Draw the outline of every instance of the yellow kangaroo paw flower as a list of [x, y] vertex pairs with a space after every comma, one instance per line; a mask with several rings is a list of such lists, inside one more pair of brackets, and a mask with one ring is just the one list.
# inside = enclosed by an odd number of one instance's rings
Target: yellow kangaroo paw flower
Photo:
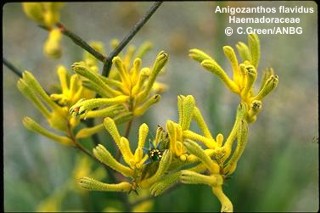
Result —
[[79, 179], [78, 182], [80, 185], [82, 187], [88, 190], [97, 191], [103, 191], [122, 192], [128, 192], [130, 191], [132, 187], [130, 183], [126, 182], [123, 182], [115, 184], [109, 184], [101, 182], [89, 177], [83, 177]]
[[116, 160], [111, 154], [103, 145], [100, 144], [94, 148], [93, 151], [94, 156], [98, 158], [97, 159], [106, 165], [117, 171], [127, 177], [132, 177], [133, 173], [133, 171], [128, 167], [123, 165]]

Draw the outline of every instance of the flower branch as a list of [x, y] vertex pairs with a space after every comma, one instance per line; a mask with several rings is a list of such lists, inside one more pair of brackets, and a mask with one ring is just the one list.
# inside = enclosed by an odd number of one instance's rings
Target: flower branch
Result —
[[57, 26], [63, 34], [70, 38], [73, 42], [82, 48], [87, 51], [100, 61], [105, 63], [106, 57], [97, 51], [93, 48], [86, 42], [77, 35], [76, 34], [72, 32], [68, 29], [61, 23], [56, 23]]
[[22, 72], [10, 62], [5, 58], [3, 56], [3, 64], [10, 70], [19, 77], [22, 78]]
[[114, 57], [118, 55], [122, 50], [130, 41], [135, 35], [144, 25], [150, 18], [154, 13], [160, 6], [163, 3], [161, 2], [155, 2], [152, 6], [146, 13], [136, 24], [127, 35], [120, 43], [109, 55], [107, 58], [103, 68], [102, 76], [108, 76], [112, 65], [112, 61]]

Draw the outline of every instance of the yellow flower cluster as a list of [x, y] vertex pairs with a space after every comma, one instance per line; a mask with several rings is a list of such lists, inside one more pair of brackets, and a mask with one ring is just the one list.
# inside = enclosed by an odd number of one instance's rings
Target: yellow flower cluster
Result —
[[[63, 135], [50, 131], [49, 131], [29, 117], [24, 117], [23, 124], [29, 129], [45, 136], [64, 145], [69, 145], [74, 146], [73, 135], [73, 131], [80, 122], [80, 119], [74, 116], [70, 115], [69, 111], [70, 107], [77, 103], [81, 99], [85, 98], [89, 99], [95, 97], [96, 93], [83, 86], [83, 79], [78, 74], [71, 74], [64, 66], [60, 65], [56, 69], [60, 84], [58, 87], [59, 93], [54, 93], [50, 95], [46, 92], [31, 72], [25, 71], [22, 78], [17, 82], [17, 86], [24, 96], [31, 100], [32, 102], [47, 120], [49, 124], [52, 128], [64, 133]], [[85, 53], [82, 60], [91, 67], [89, 68], [97, 73], [98, 67], [98, 61], [93, 59], [91, 55]], [[92, 42], [91, 46], [98, 50], [102, 50], [102, 44], [98, 42]]]
[[[129, 142], [128, 139], [120, 135], [114, 121], [110, 118], [104, 118], [104, 126], [110, 134], [120, 151], [123, 161], [118, 160], [101, 144], [94, 148], [93, 152], [96, 158], [109, 167], [120, 173], [125, 177], [124, 181], [117, 183], [104, 183], [89, 177], [84, 177], [79, 180], [80, 185], [89, 190], [130, 192], [131, 191], [149, 189], [152, 195], [157, 196], [179, 181], [188, 184], [207, 184], [211, 186], [214, 193], [222, 203], [224, 211], [232, 210], [232, 205], [230, 201], [224, 194], [222, 190], [222, 185], [226, 175], [234, 171], [235, 165], [244, 148], [243, 144], [247, 138], [247, 124], [244, 118], [245, 112], [245, 108], [239, 107], [235, 124], [233, 129], [224, 143], [222, 134], [218, 134], [216, 138], [212, 136], [197, 105], [192, 95], [187, 96], [178, 96], [178, 102], [179, 122], [168, 120], [166, 124], [166, 132], [162, 127], [158, 127], [155, 139], [149, 143], [149, 148], [145, 148], [149, 128], [146, 124], [142, 124], [139, 129], [138, 144], [135, 150], [131, 150], [130, 145], [134, 142]], [[231, 153], [231, 149], [233, 142], [238, 138], [238, 150], [236, 156], [232, 157], [228, 163], [225, 163]], [[190, 130], [190, 125], [193, 120], [201, 130], [201, 134]], [[209, 172], [209, 175], [204, 175], [205, 170]]]
[[[178, 110], [179, 120], [175, 122], [170, 120], [166, 121], [166, 131], [162, 127], [158, 127], [155, 139], [149, 143], [149, 148], [144, 148], [149, 128], [145, 123], [140, 126], [136, 150], [131, 150], [130, 145], [134, 142], [129, 142], [127, 138], [120, 135], [114, 120], [108, 117], [104, 119], [104, 127], [110, 134], [121, 153], [122, 159], [116, 159], [101, 143], [93, 149], [94, 156], [103, 163], [124, 176], [123, 180], [118, 183], [105, 183], [89, 177], [84, 177], [79, 180], [80, 185], [89, 190], [129, 192], [143, 190], [149, 190], [152, 195], [156, 196], [162, 193], [174, 184], [180, 182], [187, 184], [205, 184], [210, 186], [213, 192], [221, 203], [221, 212], [228, 212], [233, 211], [233, 206], [230, 200], [224, 193], [222, 187], [226, 178], [236, 170], [237, 164], [246, 146], [248, 137], [248, 124], [256, 119], [257, 113], [261, 108], [261, 99], [277, 86], [278, 78], [270, 70], [266, 72], [261, 88], [256, 96], [253, 92], [253, 84], [257, 75], [256, 71], [260, 54], [259, 41], [257, 35], [249, 35], [249, 49], [244, 43], [239, 43], [238, 47], [242, 57], [245, 59], [243, 63], [239, 64], [231, 47], [224, 48], [226, 54], [232, 63], [234, 74], [233, 81], [228, 77], [223, 69], [211, 58], [202, 51], [197, 49], [190, 50], [190, 56], [198, 61], [207, 69], [216, 74], [226, 83], [227, 87], [240, 96], [241, 101], [238, 107], [234, 125], [226, 138], [221, 133], [213, 137], [197, 105], [193, 96], [178, 96]], [[195, 122], [201, 132], [199, 133], [191, 129], [191, 122]]]
[[[147, 42], [138, 49], [137, 54], [139, 57], [135, 58], [132, 67], [130, 67], [131, 60], [136, 50], [132, 45], [123, 57], [118, 56], [114, 58], [113, 63], [116, 68], [112, 69], [109, 77], [104, 77], [98, 73], [98, 60], [94, 58], [91, 54], [85, 53], [82, 61], [74, 63], [71, 68], [76, 72], [72, 75], [65, 67], [61, 65], [57, 67], [57, 73], [60, 81], [59, 92], [48, 95], [30, 71], [25, 71], [22, 78], [18, 81], [17, 85], [22, 94], [32, 101], [33, 103], [47, 120], [52, 128], [64, 132], [64, 136], [47, 130], [31, 118], [27, 117], [23, 120], [24, 125], [31, 130], [37, 132], [58, 142], [65, 145], [75, 145], [73, 140], [88, 137], [104, 129], [102, 123], [92, 127], [82, 128], [74, 135], [74, 131], [82, 119], [102, 117], [111, 117], [119, 124], [128, 121], [145, 113], [150, 106], [160, 100], [160, 93], [166, 89], [166, 85], [156, 82], [156, 78], [166, 63], [168, 58], [167, 54], [163, 52], [159, 53], [152, 68], [147, 67], [141, 68], [141, 58], [152, 45]], [[101, 42], [92, 42], [91, 46], [99, 52], [104, 52], [104, 48]]]
[[[145, 122], [140, 126], [136, 143], [121, 135], [118, 129], [118, 125], [126, 122], [130, 124], [134, 118], [143, 115], [154, 104], [160, 101], [160, 93], [166, 90], [166, 85], [155, 81], [168, 61], [168, 54], [163, 51], [159, 52], [151, 67], [142, 67], [142, 57], [151, 47], [151, 43], [144, 43], [138, 50], [133, 46], [129, 46], [125, 54], [114, 57], [112, 61], [113, 66], [107, 77], [99, 74], [98, 60], [86, 51], [82, 60], [72, 64], [73, 75], [63, 66], [57, 67], [57, 72], [60, 82], [59, 92], [49, 95], [29, 71], [25, 71], [22, 78], [18, 81], [17, 86], [24, 96], [30, 100], [47, 120], [52, 128], [64, 133], [60, 134], [48, 130], [29, 117], [24, 118], [23, 122], [25, 127], [54, 140], [64, 145], [75, 146], [113, 170], [121, 174], [116, 183], [107, 183], [97, 180], [98, 175], [88, 175], [90, 166], [84, 163], [82, 169], [77, 170], [76, 174], [84, 174], [79, 180], [79, 185], [88, 190], [128, 192], [134, 191], [138, 194], [150, 194], [154, 196], [158, 196], [178, 182], [186, 184], [205, 184], [211, 187], [213, 193], [221, 203], [221, 212], [233, 211], [233, 205], [229, 199], [224, 193], [222, 187], [227, 177], [235, 172], [237, 164], [245, 149], [248, 138], [248, 124], [255, 122], [258, 114], [262, 108], [262, 99], [270, 93], [277, 86], [279, 79], [274, 73], [272, 68], [266, 69], [258, 92], [254, 92], [254, 84], [257, 78], [257, 73], [260, 56], [260, 43], [257, 35], [251, 34], [248, 38], [248, 45], [240, 42], [236, 45], [242, 61], [239, 61], [233, 48], [229, 46], [224, 46], [223, 50], [231, 65], [233, 74], [232, 79], [215, 60], [200, 49], [190, 49], [189, 56], [200, 63], [202, 67], [216, 75], [221, 79], [228, 89], [237, 94], [240, 98], [234, 125], [227, 136], [220, 134], [212, 135], [205, 120], [192, 95], [185, 96], [179, 95], [177, 100], [178, 112], [178, 121], [167, 120], [165, 128], [158, 126], [154, 140], [148, 139], [149, 127]], [[61, 30], [57, 27], [60, 17], [59, 12], [63, 3], [23, 3], [23, 9], [27, 16], [50, 31], [48, 39], [45, 44], [44, 50], [49, 56], [57, 57], [61, 56]], [[99, 144], [93, 148], [93, 155], [81, 147], [77, 139], [86, 138], [105, 129], [111, 136], [121, 155], [117, 157], [103, 145]], [[77, 128], [82, 120], [101, 118], [100, 122], [94, 126]], [[39, 207], [55, 209], [59, 205], [61, 194], [51, 198], [56, 201], [53, 206], [47, 205], [52, 203], [50, 198]], [[104, 53], [104, 46], [99, 42], [94, 42], [90, 45], [99, 53]], [[153, 202], [143, 202], [137, 208], [150, 208]], [[193, 130], [192, 122], [200, 132]], [[113, 44], [114, 49], [119, 43], [115, 40]], [[132, 149], [134, 143], [136, 148]]]
[[[60, 98], [60, 104], [53, 101], [59, 98], [55, 95], [51, 98], [32, 74], [31, 72], [25, 71], [22, 78], [17, 82], [17, 87], [25, 97], [29, 99], [42, 114], [45, 117], [52, 128], [61, 131], [65, 132], [67, 136], [62, 136], [48, 130], [43, 127], [35, 121], [29, 117], [26, 117], [22, 120], [25, 127], [31, 130], [43, 135], [60, 143], [66, 145], [74, 145], [72, 141], [69, 136], [72, 130], [79, 122], [79, 120], [71, 116], [68, 112], [68, 105], [64, 105], [72, 102], [66, 98]], [[76, 91], [81, 91], [76, 81], [76, 77], [75, 76], [70, 84], [70, 89], [65, 87], [64, 91], [66, 94], [66, 88], [69, 94], [69, 98], [79, 97], [79, 93]], [[57, 70], [61, 82], [61, 86], [63, 87], [68, 84], [66, 84], [66, 69], [61, 65]]]
[[231, 46], [224, 46], [223, 49], [224, 53], [230, 62], [232, 67], [233, 75], [232, 80], [217, 62], [204, 52], [198, 49], [191, 49], [189, 52], [189, 56], [200, 63], [206, 69], [219, 77], [231, 91], [239, 95], [242, 102], [246, 103], [248, 106], [247, 122], [254, 122], [256, 119], [256, 115], [262, 110], [262, 99], [272, 91], [277, 85], [279, 80], [277, 75], [275, 75], [272, 68], [265, 69], [261, 83], [260, 90], [255, 94], [253, 88], [257, 77], [257, 73], [260, 56], [260, 42], [258, 36], [255, 34], [248, 34], [248, 45], [240, 41], [236, 46], [242, 60], [240, 64], [234, 50]]
[[[86, 99], [81, 99], [70, 108], [70, 113], [83, 119], [89, 118], [108, 117], [112, 117], [117, 124], [131, 120], [135, 117], [143, 115], [151, 106], [159, 101], [161, 97], [159, 93], [163, 92], [167, 86], [155, 81], [161, 70], [162, 70], [168, 59], [168, 55], [162, 51], [158, 54], [152, 67], [145, 67], [141, 68], [141, 58], [146, 51], [146, 50], [150, 48], [150, 43], [145, 43], [137, 52], [137, 56], [131, 63], [135, 51], [134, 47], [128, 48], [128, 51], [123, 59], [119, 55], [112, 60], [115, 67], [115, 69], [111, 70], [109, 77], [105, 77], [91, 70], [89, 64], [82, 61], [74, 63], [71, 68], [80, 76], [84, 79], [84, 86], [97, 93], [100, 97], [96, 98]], [[79, 138], [87, 137], [103, 129], [103, 124], [99, 124], [93, 127], [81, 129], [75, 137]]]
[[56, 25], [60, 19], [60, 11], [64, 4], [60, 2], [42, 2], [38, 3], [34, 2], [28, 2], [22, 3], [23, 10], [27, 17], [36, 22], [41, 26], [47, 28], [49, 31], [49, 35], [44, 45], [44, 53], [50, 57], [56, 58], [60, 57], [62, 53], [61, 42], [62, 34], [60, 30]]

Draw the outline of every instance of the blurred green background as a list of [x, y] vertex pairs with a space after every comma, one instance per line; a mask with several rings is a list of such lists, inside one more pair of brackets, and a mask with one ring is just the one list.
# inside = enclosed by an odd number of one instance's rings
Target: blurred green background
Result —
[[[158, 124], [164, 126], [167, 119], [177, 120], [176, 96], [193, 94], [214, 135], [220, 132], [227, 135], [233, 124], [238, 97], [227, 90], [218, 78], [201, 68], [199, 64], [188, 57], [188, 49], [193, 48], [202, 49], [216, 59], [226, 70], [230, 71], [230, 66], [223, 54], [222, 47], [226, 45], [234, 46], [239, 41], [247, 42], [247, 36], [235, 34], [228, 37], [223, 33], [226, 26], [237, 27], [228, 23], [228, 14], [215, 14], [216, 6], [234, 7], [249, 6], [277, 7], [281, 5], [292, 7], [296, 6], [313, 7], [314, 13], [308, 14], [238, 14], [239, 17], [284, 16], [301, 18], [301, 24], [280, 26], [299, 26], [303, 28], [303, 34], [281, 35], [259, 35], [261, 45], [260, 78], [262, 68], [272, 66], [281, 79], [277, 89], [264, 100], [263, 110], [254, 124], [250, 126], [249, 142], [235, 173], [223, 188], [233, 203], [235, 211], [315, 212], [319, 210], [318, 117], [318, 39], [317, 6], [315, 2], [292, 2], [288, 1], [278, 2], [229, 2], [165, 2], [130, 43], [138, 46], [147, 40], [153, 42], [154, 47], [143, 62], [144, 66], [151, 65], [156, 54], [161, 50], [165, 50], [170, 55], [166, 75], [160, 78], [170, 86], [169, 91], [163, 95], [160, 103], [152, 107], [143, 117], [138, 119], [132, 132], [136, 131], [138, 124], [146, 121], [154, 130]], [[27, 115], [39, 121], [45, 122], [40, 114], [19, 92], [16, 87], [17, 77], [3, 65], [3, 96], [4, 134], [3, 138], [4, 162], [4, 211], [35, 211], [40, 203], [51, 194], [60, 190], [72, 178], [72, 169], [80, 153], [57, 144], [24, 128], [21, 121]], [[63, 38], [63, 57], [57, 60], [49, 59], [42, 54], [42, 46], [48, 34], [23, 15], [20, 3], [8, 3], [3, 6], [3, 56], [22, 70], [30, 70], [46, 89], [58, 81], [55, 71], [57, 65], [62, 64], [68, 67], [75, 61], [80, 60], [83, 51], [68, 38]], [[152, 4], [151, 2], [107, 2], [87, 3], [67, 3], [62, 10], [61, 21], [71, 30], [87, 41], [96, 40], [104, 42], [107, 50], [110, 51], [109, 41], [114, 38], [122, 39]], [[154, 211], [220, 211], [220, 205], [208, 186], [196, 185], [183, 185], [168, 193], [155, 198]], [[85, 203], [79, 194], [71, 190], [63, 200], [61, 211], [79, 210], [83, 211], [100, 209], [113, 204], [105, 202], [111, 195], [107, 193], [95, 192], [88, 193]], [[254, 27], [269, 27], [274, 25], [262, 24]]]

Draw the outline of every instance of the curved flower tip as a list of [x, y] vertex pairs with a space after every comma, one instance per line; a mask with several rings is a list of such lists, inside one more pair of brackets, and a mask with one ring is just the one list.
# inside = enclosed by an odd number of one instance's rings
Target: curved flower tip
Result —
[[208, 55], [202, 51], [198, 49], [194, 48], [195, 49], [190, 49], [189, 52], [189, 57], [190, 57], [197, 61], [201, 63], [203, 60], [207, 59], [212, 60], [212, 58]]
[[212, 73], [217, 75], [225, 84], [231, 91], [235, 93], [239, 93], [240, 91], [240, 89], [238, 85], [232, 80], [230, 78], [225, 71], [215, 60], [211, 59], [212, 60], [207, 59], [203, 61], [202, 60], [201, 64], [204, 68]]
[[120, 142], [121, 137], [115, 122], [112, 118], [108, 117], [106, 117], [103, 122], [105, 129], [107, 130], [114, 140], [116, 144], [119, 144]]
[[167, 53], [165, 51], [161, 51], [157, 56], [156, 61], [155, 61], [153, 69], [155, 73], [157, 73], [161, 71], [161, 70], [167, 62], [169, 57]]
[[180, 100], [178, 102], [179, 123], [181, 126], [182, 130], [186, 130], [189, 129], [193, 116], [193, 114], [195, 106], [195, 100], [193, 96], [191, 95], [185, 96], [187, 97], [180, 96]]
[[252, 58], [252, 60], [251, 62], [254, 67], [257, 68], [259, 63], [260, 57], [260, 43], [259, 38], [257, 34], [249, 34], [248, 37], [248, 43], [250, 50]]
[[259, 92], [256, 97], [252, 98], [256, 100], [261, 100], [273, 90], [276, 88], [279, 82], [279, 78], [278, 75], [272, 75], [266, 80], [265, 84], [264, 84]]
[[134, 116], [140, 116], [144, 114], [152, 105], [159, 102], [161, 98], [162, 97], [158, 94], [156, 94], [147, 99], [146, 100], [142, 105], [134, 109], [134, 113], [133, 111]]
[[83, 106], [80, 111], [81, 103], [82, 102], [86, 99], [82, 98], [84, 99], [80, 99], [76, 104], [71, 107], [70, 106], [69, 112], [71, 115], [76, 116], [80, 115], [84, 113], [85, 109], [83, 109]]

